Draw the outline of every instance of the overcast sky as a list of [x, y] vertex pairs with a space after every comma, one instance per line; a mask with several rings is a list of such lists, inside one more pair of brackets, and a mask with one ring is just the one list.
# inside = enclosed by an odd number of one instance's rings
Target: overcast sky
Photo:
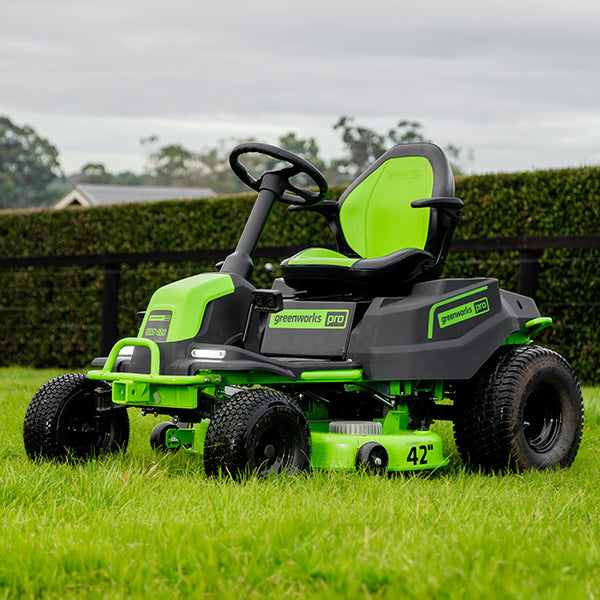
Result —
[[600, 0], [445, 0], [370, 0], [237, 1], [167, 0], [0, 0], [0, 112], [20, 124], [28, 123], [59, 148], [63, 169], [70, 173], [90, 161], [103, 161], [109, 170], [141, 170], [145, 161], [139, 138], [159, 134], [162, 143], [182, 143], [194, 150], [214, 145], [221, 139], [252, 136], [273, 143], [288, 130], [316, 138], [326, 157], [342, 154], [339, 134], [330, 128], [339, 115], [355, 115], [357, 123], [385, 131], [403, 118], [422, 122], [425, 135], [441, 145], [451, 143], [473, 152], [475, 158], [466, 168], [472, 172], [511, 171], [538, 168], [600, 164]]

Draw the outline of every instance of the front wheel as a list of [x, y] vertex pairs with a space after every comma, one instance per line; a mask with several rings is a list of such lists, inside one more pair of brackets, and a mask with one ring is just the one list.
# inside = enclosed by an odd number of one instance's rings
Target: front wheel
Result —
[[567, 467], [572, 464], [580, 444], [583, 421], [583, 405], [580, 387], [572, 370], [564, 358], [551, 350], [537, 346], [509, 346], [501, 349], [482, 369], [472, 382], [459, 388], [456, 399], [455, 439], [460, 456], [468, 465], [486, 471], [544, 469], [554, 466]]
[[125, 450], [129, 439], [129, 422], [126, 408], [109, 407], [99, 411], [96, 405], [97, 393], [107, 392], [110, 388], [106, 383], [89, 380], [83, 373], [63, 375], [49, 381], [40, 388], [33, 398], [26, 412], [24, 424], [24, 444], [27, 455], [32, 459], [36, 458], [65, 460], [69, 458], [85, 458]]
[[305, 415], [290, 397], [278, 391], [262, 388], [239, 392], [232, 396], [216, 413], [210, 423], [206, 435], [204, 449], [204, 461], [206, 473], [214, 476], [220, 473], [239, 479], [246, 475], [254, 474], [260, 476], [294, 472], [308, 469], [310, 453], [310, 433]]

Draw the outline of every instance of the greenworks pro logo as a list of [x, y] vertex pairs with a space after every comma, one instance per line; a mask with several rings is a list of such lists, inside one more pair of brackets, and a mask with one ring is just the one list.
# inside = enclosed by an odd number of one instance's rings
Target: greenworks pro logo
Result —
[[295, 309], [290, 309], [271, 314], [269, 321], [269, 328], [278, 329], [343, 329], [347, 327], [349, 311], [347, 309], [339, 310], [313, 309], [315, 310]]
[[487, 297], [483, 297], [473, 301], [453, 308], [443, 312], [437, 313], [439, 328], [444, 328], [458, 323], [489, 311], [489, 305]]
[[[437, 313], [439, 327], [442, 328], [452, 325], [466, 319], [471, 318], [489, 311], [489, 302], [487, 297], [481, 297], [466, 304], [446, 310], [442, 312], [437, 312], [441, 307], [459, 300], [485, 292], [489, 289], [487, 285], [443, 300], [432, 305], [429, 310], [428, 329], [428, 340], [433, 338], [435, 321], [434, 316]], [[474, 306], [477, 305], [477, 310]]]
[[159, 314], [155, 313], [151, 313], [149, 316], [148, 321], [160, 321], [169, 322], [171, 319], [171, 314], [169, 313], [164, 312]]
[[168, 310], [156, 310], [151, 312], [148, 316], [147, 322], [142, 337], [143, 337], [157, 341], [166, 341], [167, 339], [168, 333], [172, 318], [172, 312]]

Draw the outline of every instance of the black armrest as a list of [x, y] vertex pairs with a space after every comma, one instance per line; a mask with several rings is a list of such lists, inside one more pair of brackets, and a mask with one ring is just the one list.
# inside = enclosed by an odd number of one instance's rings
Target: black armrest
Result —
[[414, 208], [423, 208], [427, 207], [439, 209], [461, 209], [464, 204], [459, 198], [451, 197], [434, 197], [412, 201], [410, 205]]
[[335, 217], [338, 213], [339, 209], [339, 205], [337, 201], [325, 200], [319, 204], [307, 206], [299, 205], [294, 204], [289, 206], [289, 210], [293, 212], [302, 211], [313, 211], [323, 215], [326, 217]]

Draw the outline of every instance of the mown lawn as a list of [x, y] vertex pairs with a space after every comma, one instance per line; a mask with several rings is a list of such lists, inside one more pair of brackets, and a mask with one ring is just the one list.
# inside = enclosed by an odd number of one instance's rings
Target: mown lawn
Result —
[[450, 427], [444, 423], [436, 427], [444, 437], [452, 465], [430, 477], [403, 476], [386, 479], [350, 474], [323, 473], [265, 481], [250, 480], [242, 484], [206, 479], [198, 459], [182, 453], [165, 457], [149, 449], [148, 436], [156, 420], [132, 412], [131, 444], [126, 455], [78, 465], [33, 464], [25, 457], [22, 440], [22, 420], [29, 400], [41, 383], [59, 372], [0, 368], [0, 433], [0, 598], [352, 598], [600, 598], [600, 388], [585, 388], [586, 418], [583, 446], [571, 470], [490, 476], [465, 472], [457, 458]]

